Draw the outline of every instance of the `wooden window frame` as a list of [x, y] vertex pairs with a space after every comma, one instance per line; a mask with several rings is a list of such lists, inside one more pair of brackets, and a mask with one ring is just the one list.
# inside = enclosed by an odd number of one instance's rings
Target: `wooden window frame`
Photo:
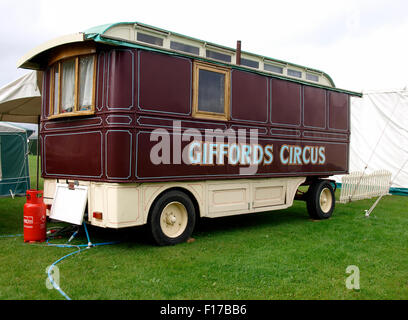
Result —
[[[49, 110], [48, 119], [87, 115], [93, 115], [95, 112], [96, 90], [97, 57], [94, 49], [85, 48], [81, 50], [68, 50], [58, 54], [51, 60], [50, 67], [51, 73]], [[79, 103], [80, 87], [79, 80], [80, 76], [79, 63], [80, 57], [90, 56], [93, 57], [93, 76], [92, 99], [91, 110], [79, 110]], [[61, 113], [61, 100], [62, 68], [62, 62], [74, 59], [75, 63], [75, 98], [74, 111], [70, 112]], [[57, 103], [58, 113], [54, 114], [55, 107], [54, 103], [55, 99], [55, 68], [58, 68], [58, 96]]]
[[[230, 83], [231, 79], [230, 74], [230, 69], [223, 67], [201, 62], [194, 62], [193, 81], [193, 107], [192, 116], [196, 118], [210, 119], [228, 121], [230, 116]], [[213, 72], [220, 73], [225, 75], [224, 90], [224, 113], [220, 113], [205, 111], [198, 110], [198, 104], [199, 82], [199, 70], [205, 70]]]

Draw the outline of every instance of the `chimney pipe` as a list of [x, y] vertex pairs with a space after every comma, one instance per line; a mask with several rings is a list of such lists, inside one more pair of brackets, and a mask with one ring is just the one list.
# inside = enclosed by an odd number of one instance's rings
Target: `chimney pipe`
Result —
[[236, 56], [236, 64], [239, 65], [241, 64], [241, 41], [239, 40], [237, 40]]

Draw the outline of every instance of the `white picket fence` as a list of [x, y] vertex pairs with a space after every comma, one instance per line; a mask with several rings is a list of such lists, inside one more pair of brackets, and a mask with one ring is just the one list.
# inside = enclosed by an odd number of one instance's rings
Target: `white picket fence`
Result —
[[392, 173], [386, 170], [379, 170], [369, 174], [365, 174], [362, 172], [354, 172], [342, 177], [342, 182], [340, 198], [339, 202], [344, 203], [356, 200], [368, 199], [373, 197], [385, 195], [389, 194], [389, 190], [391, 181], [391, 177]]

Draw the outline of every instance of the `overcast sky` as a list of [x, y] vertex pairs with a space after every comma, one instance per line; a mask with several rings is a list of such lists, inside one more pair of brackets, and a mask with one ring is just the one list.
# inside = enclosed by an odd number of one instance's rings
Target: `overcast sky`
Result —
[[331, 76], [337, 87], [356, 91], [401, 88], [408, 86], [408, 1], [404, 0], [330, 1], [326, 0], [280, 1], [262, 1], [258, 0], [244, 1], [208, 0], [204, 1], [178, 0], [134, 0], [130, 1], [80, 0], [61, 1], [57, 0], [0, 0], [0, 87], [28, 72], [27, 70], [17, 70], [16, 64], [20, 57], [41, 43], [63, 35], [83, 31], [96, 25], [124, 21], [137, 21], [204, 40], [235, 48], [237, 39], [242, 41], [242, 50], [299, 64], [324, 71]]

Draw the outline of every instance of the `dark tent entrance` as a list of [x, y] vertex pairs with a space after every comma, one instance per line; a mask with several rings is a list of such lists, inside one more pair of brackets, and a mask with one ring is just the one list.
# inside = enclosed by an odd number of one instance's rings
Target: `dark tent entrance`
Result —
[[27, 189], [30, 189], [30, 183], [28, 159], [28, 150], [27, 135], [29, 135], [25, 129], [19, 128], [6, 123], [0, 123], [0, 197], [16, 196], [24, 196]]

